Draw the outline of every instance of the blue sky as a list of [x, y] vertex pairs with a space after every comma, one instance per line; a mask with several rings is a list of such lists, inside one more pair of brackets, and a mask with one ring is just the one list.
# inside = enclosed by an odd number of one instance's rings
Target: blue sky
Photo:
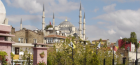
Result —
[[45, 21], [46, 25], [50, 23], [48, 22], [52, 22], [52, 16], [54, 11], [55, 18], [55, 22], [57, 26], [58, 25], [65, 20], [66, 16], [68, 18], [68, 22], [69, 21], [75, 26], [78, 28], [79, 26], [78, 21], [79, 23], [79, 13], [80, 1], [81, 1], [82, 7], [82, 17], [85, 11], [86, 17], [86, 35], [88, 39], [92, 41], [93, 40], [102, 38], [103, 39], [108, 39], [112, 42], [116, 42], [120, 37], [130, 37], [130, 33], [132, 32], [136, 32], [138, 40], [140, 40], [140, 28], [139, 30], [140, 24], [140, 0], [5, 0], [1, 0], [5, 6], [6, 10], [6, 16], [9, 20], [9, 25], [11, 25], [17, 29], [15, 30], [19, 30], [21, 17], [23, 21], [23, 27], [27, 28], [28, 29], [32, 29], [32, 30], [37, 28], [40, 29], [42, 28], [42, 18], [43, 2], [45, 6], [45, 17], [46, 15]]

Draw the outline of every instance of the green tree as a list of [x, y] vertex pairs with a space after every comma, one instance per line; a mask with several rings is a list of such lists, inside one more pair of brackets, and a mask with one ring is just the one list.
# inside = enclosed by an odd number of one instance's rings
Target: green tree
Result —
[[47, 25], [45, 28], [46, 29], [54, 27], [51, 25]]
[[[24, 53], [21, 57], [22, 59], [23, 60], [28, 60], [26, 59], [30, 57], [31, 60], [33, 60], [33, 55], [29, 55], [31, 54], [27, 51], [31, 49], [29, 47], [27, 50], [27, 47], [24, 51], [21, 49]], [[24, 65], [25, 63], [25, 61], [23, 61], [23, 64]], [[28, 64], [28, 63], [27, 62], [27, 64]]]
[[[68, 45], [70, 45], [70, 41], [71, 42], [75, 45], [75, 49], [74, 47], [73, 51], [74, 65], [83, 65], [85, 62], [85, 58], [86, 60], [86, 64], [89, 65], [87, 64], [93, 65], [88, 61], [92, 61], [93, 57], [94, 57], [92, 52], [93, 50], [93, 48], [91, 48], [90, 43], [91, 45], [90, 41], [87, 41], [87, 42], [86, 46], [85, 44], [81, 42], [82, 43], [78, 42], [75, 42], [75, 41], [75, 37], [70, 37], [66, 39], [65, 42], [57, 43], [56, 43], [54, 47], [48, 50], [52, 50], [52, 49], [55, 51], [48, 52], [48, 59], [51, 60], [51, 64], [54, 65], [72, 65], [73, 61], [72, 60], [72, 47]], [[76, 40], [77, 41], [83, 41], [81, 40]], [[56, 47], [59, 46], [59, 48]], [[57, 52], [56, 50], [57, 48]]]
[[135, 32], [131, 32], [130, 37], [130, 38], [134, 38], [137, 39], [136, 33]]
[[[137, 41], [137, 37], [135, 32], [131, 32], [130, 37], [130, 42], [131, 42], [136, 45], [135, 46], [137, 49], [139, 47]], [[137, 48], [137, 46], [138, 46], [138, 47]]]
[[[49, 64], [56, 65], [72, 65], [73, 61], [72, 60], [72, 47], [70, 46], [70, 42], [71, 42], [75, 45], [75, 49], [74, 47], [73, 51], [74, 65], [82, 65], [86, 63], [86, 65], [103, 65], [103, 61], [105, 58], [106, 64], [107, 65], [112, 65], [113, 53], [113, 51], [112, 50], [107, 48], [107, 45], [104, 46], [97, 50], [97, 46], [99, 44], [96, 44], [92, 46], [91, 47], [91, 42], [89, 41], [87, 41], [87, 44], [85, 44], [81, 42], [81, 43], [77, 41], [82, 41], [84, 40], [79, 40], [81, 39], [75, 41], [76, 38], [71, 36], [72, 37], [66, 38], [65, 42], [57, 43], [55, 43], [54, 47], [53, 47], [47, 50], [51, 52], [48, 52], [48, 60], [51, 60], [47, 62], [51, 63]], [[114, 55], [115, 63], [119, 62], [119, 60], [116, 60], [120, 58], [120, 56], [117, 56], [116, 54]], [[96, 56], [96, 50], [98, 53]]]

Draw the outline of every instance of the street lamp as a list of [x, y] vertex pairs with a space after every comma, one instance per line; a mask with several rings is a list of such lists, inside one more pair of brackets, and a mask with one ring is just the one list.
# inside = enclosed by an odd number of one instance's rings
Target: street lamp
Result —
[[[106, 54], [105, 57], [103, 61], [103, 65], [105, 65], [105, 62]], [[105, 49], [104, 52], [105, 54]]]
[[136, 49], [136, 58], [135, 65], [138, 65], [137, 53], [137, 46], [138, 48], [137, 43], [135, 43], [136, 47], [135, 45]]
[[114, 65], [114, 45], [113, 48], [113, 56], [112, 65]]

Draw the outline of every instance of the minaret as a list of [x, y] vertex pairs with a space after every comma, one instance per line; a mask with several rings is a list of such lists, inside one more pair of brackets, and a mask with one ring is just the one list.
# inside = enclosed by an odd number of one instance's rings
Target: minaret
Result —
[[80, 3], [79, 16], [79, 35], [80, 39], [82, 36], [82, 14], [81, 7], [81, 3]]
[[22, 17], [21, 19], [20, 26], [20, 30], [22, 30]]
[[84, 11], [84, 16], [83, 27], [83, 40], [85, 40], [85, 23], [86, 25], [85, 18], [85, 13]]
[[54, 12], [53, 15], [53, 29], [55, 24]]
[[44, 3], [43, 5], [43, 11], [42, 22], [42, 31], [44, 31], [45, 25], [45, 14]]

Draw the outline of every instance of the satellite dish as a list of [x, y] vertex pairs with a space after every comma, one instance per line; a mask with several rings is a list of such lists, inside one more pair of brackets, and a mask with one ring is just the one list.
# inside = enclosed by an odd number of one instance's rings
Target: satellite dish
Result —
[[1, 25], [4, 21], [6, 16], [6, 12], [5, 7], [2, 2], [1, 0], [0, 1], [0, 23]]

